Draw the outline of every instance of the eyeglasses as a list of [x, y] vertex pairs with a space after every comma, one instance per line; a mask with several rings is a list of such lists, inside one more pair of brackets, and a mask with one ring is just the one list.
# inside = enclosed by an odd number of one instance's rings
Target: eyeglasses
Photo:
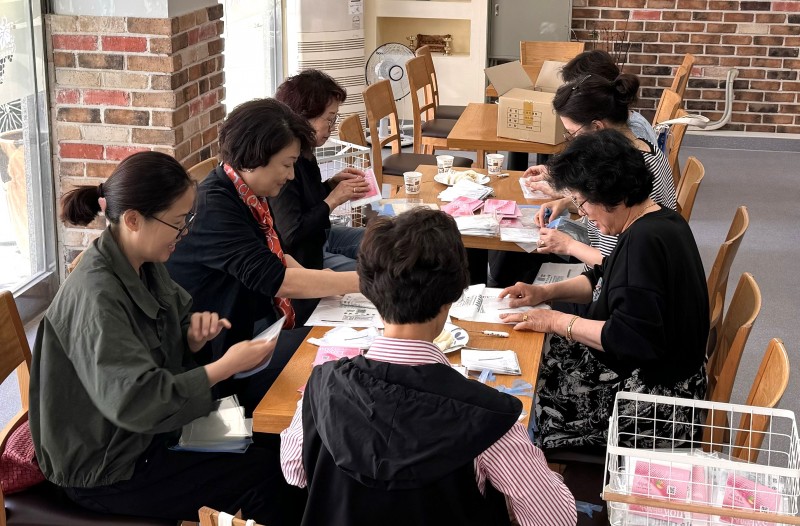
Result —
[[564, 131], [563, 136], [564, 140], [568, 142], [575, 138], [583, 128], [584, 128], [590, 123], [588, 123], [581, 126], [576, 130], [573, 132]]
[[571, 196], [570, 198], [572, 202], [572, 203], [578, 211], [579, 214], [583, 216], [587, 216], [588, 215], [583, 206], [587, 201], [588, 203], [588, 199], [584, 200], [583, 202], [579, 204], [575, 198]]
[[335, 127], [340, 118], [340, 114], [336, 113], [332, 118], [328, 119], [326, 119], [331, 130]]
[[173, 229], [178, 231], [176, 239], [180, 239], [189, 229], [191, 225], [195, 219], [196, 215], [194, 212], [189, 212], [186, 216], [185, 224], [181, 227], [177, 227], [154, 216], [151, 218]]

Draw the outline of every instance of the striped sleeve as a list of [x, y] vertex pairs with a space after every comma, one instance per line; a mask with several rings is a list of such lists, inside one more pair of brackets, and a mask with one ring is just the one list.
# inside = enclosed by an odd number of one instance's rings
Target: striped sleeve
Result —
[[485, 480], [491, 482], [492, 486], [505, 495], [511, 511], [521, 526], [545, 525], [550, 526], [572, 526], [578, 521], [574, 497], [564, 483], [561, 476], [549, 469], [542, 451], [531, 443], [524, 427], [518, 422], [501, 438], [476, 458], [476, 478], [480, 488], [485, 487]]
[[280, 453], [280, 459], [281, 469], [287, 482], [291, 485], [303, 488], [307, 486], [307, 479], [302, 460], [303, 437], [302, 416], [302, 397], [297, 406], [296, 411], [289, 427], [280, 433], [281, 440]]

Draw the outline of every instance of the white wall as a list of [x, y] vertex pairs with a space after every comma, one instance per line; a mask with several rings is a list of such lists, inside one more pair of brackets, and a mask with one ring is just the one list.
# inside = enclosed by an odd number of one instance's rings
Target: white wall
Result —
[[218, 0], [54, 0], [53, 9], [55, 14], [64, 15], [113, 16], [119, 17], [124, 16], [151, 18], [171, 18], [218, 4]]

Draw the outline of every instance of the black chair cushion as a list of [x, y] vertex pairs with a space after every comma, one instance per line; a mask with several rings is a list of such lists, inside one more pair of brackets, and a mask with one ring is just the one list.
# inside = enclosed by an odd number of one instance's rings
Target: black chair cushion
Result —
[[447, 138], [454, 125], [456, 124], [456, 120], [436, 118], [422, 123], [421, 126], [422, 136], [426, 137], [441, 138]]
[[92, 526], [111, 525], [134, 526], [175, 526], [177, 521], [172, 520], [139, 518], [127, 516], [99, 514], [83, 508], [73, 502], [56, 486], [47, 481], [25, 491], [4, 496], [8, 526]]
[[435, 111], [435, 117], [438, 119], [453, 119], [457, 120], [462, 114], [465, 110], [466, 106], [443, 105], [439, 105]]
[[[391, 154], [383, 160], [383, 175], [389, 175], [402, 176], [404, 172], [413, 171], [420, 165], [436, 165], [436, 156], [424, 154], [407, 153]], [[454, 157], [453, 167], [471, 167], [473, 162], [471, 159], [463, 157]]]

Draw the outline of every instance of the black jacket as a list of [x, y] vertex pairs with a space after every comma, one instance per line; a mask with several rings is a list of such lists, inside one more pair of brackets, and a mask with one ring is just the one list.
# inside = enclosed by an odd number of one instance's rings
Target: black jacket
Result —
[[269, 250], [265, 236], [250, 210], [238, 196], [233, 184], [220, 165], [199, 185], [197, 217], [187, 236], [178, 243], [167, 264], [172, 279], [189, 292], [193, 299], [193, 310], [216, 312], [230, 321], [233, 326], [209, 343], [213, 359], [217, 359], [233, 344], [252, 338], [256, 321], [264, 319], [268, 324], [277, 320], [273, 299], [283, 282], [286, 270], [280, 259]]
[[357, 358], [325, 363], [314, 368], [306, 388], [303, 403], [303, 463], [308, 478], [309, 498], [302, 525], [409, 525], [474, 524], [489, 525], [508, 524], [508, 514], [503, 497], [487, 483], [486, 497], [482, 496], [475, 481], [474, 459], [500, 438], [514, 425], [521, 411], [521, 401], [477, 382], [467, 381], [457, 372], [443, 364], [407, 366]]
[[301, 156], [294, 165], [295, 178], [287, 183], [277, 197], [268, 198], [273, 216], [275, 227], [279, 233], [284, 251], [293, 256], [304, 268], [323, 269], [323, 248], [327, 238], [327, 232], [331, 227], [329, 217], [331, 210], [324, 200], [331, 192], [330, 187], [321, 181], [321, 171], [314, 156], [308, 158]]

